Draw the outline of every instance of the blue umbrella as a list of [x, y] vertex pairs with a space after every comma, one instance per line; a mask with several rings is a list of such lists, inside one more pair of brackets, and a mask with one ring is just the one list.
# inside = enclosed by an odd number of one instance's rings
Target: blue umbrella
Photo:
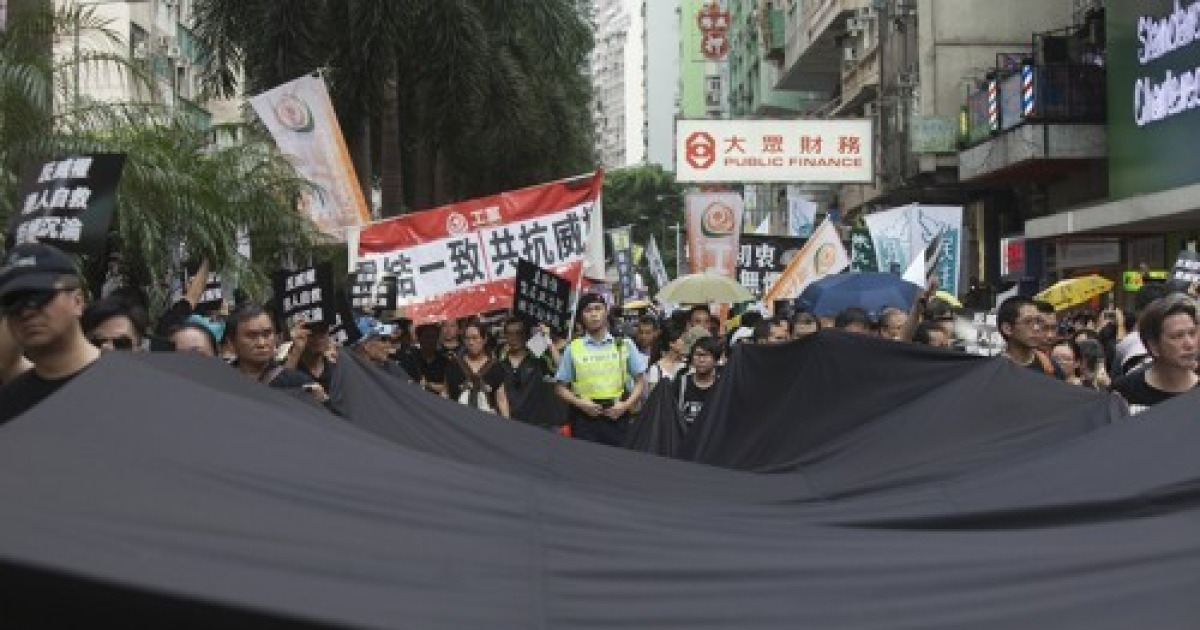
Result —
[[846, 308], [857, 307], [865, 309], [873, 320], [877, 320], [881, 311], [888, 307], [897, 307], [906, 311], [911, 308], [920, 290], [917, 285], [904, 280], [900, 276], [888, 273], [861, 272], [827, 276], [810, 284], [795, 301], [796, 310], [805, 310], [823, 317], [833, 317]]

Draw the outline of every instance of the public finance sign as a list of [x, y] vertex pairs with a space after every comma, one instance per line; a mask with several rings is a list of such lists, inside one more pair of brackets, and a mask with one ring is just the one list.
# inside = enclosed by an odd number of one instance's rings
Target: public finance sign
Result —
[[848, 120], [681, 120], [677, 122], [676, 173], [677, 181], [698, 183], [739, 182], [785, 183], [800, 181], [814, 183], [871, 183], [874, 178], [872, 121], [864, 119]]
[[1106, 7], [1108, 55], [1107, 59], [1108, 83], [1110, 195], [1115, 199], [1156, 192], [1200, 182], [1200, 170], [1194, 166], [1194, 148], [1200, 144], [1200, 2], [1184, 0], [1110, 0]]
[[589, 222], [599, 198], [603, 174], [597, 174], [458, 203], [371, 224], [359, 234], [358, 261], [374, 261], [381, 275], [395, 277], [397, 304], [416, 325], [511, 308], [518, 261], [524, 259], [577, 283], [588, 251]]

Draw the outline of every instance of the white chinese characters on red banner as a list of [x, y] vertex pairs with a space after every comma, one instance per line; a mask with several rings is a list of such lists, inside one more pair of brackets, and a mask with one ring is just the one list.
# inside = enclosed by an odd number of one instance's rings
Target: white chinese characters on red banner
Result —
[[831, 183], [870, 182], [873, 178], [873, 150], [872, 127], [870, 120], [680, 120], [677, 126], [678, 150], [677, 179], [688, 182], [827, 182]]
[[697, 22], [701, 35], [701, 52], [704, 57], [713, 61], [720, 61], [724, 59], [729, 51], [728, 31], [731, 17], [729, 12], [721, 9], [718, 3], [714, 1], [701, 8], [697, 15]]
[[397, 305], [416, 323], [429, 323], [511, 308], [518, 260], [524, 259], [577, 283], [587, 251], [588, 226], [592, 210], [599, 196], [603, 176], [602, 172], [574, 180], [558, 182], [462, 202], [373, 224], [361, 231], [358, 253], [360, 261], [373, 261], [382, 276], [395, 279]]

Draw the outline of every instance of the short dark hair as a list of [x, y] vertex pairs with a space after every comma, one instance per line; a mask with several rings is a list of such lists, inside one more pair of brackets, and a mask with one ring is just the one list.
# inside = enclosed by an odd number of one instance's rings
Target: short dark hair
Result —
[[945, 334], [945, 330], [932, 321], [922, 321], [915, 329], [912, 342], [923, 345], [932, 345], [931, 334], [938, 333]]
[[712, 337], [703, 337], [696, 340], [691, 349], [689, 356], [689, 362], [698, 350], [707, 352], [712, 355], [715, 360], [719, 360], [722, 354], [721, 345], [718, 340]]
[[819, 330], [822, 326], [820, 318], [810, 311], [804, 310], [799, 310], [792, 314], [791, 319], [792, 328], [794, 328], [798, 325], [808, 323], [815, 323]]
[[141, 306], [116, 296], [109, 296], [93, 302], [85, 309], [81, 318], [81, 326], [85, 334], [90, 333], [106, 321], [116, 317], [127, 317], [139, 338], [144, 337], [149, 325], [147, 313]]
[[[1143, 312], [1139, 320], [1139, 332], [1143, 342], [1152, 342], [1157, 344], [1162, 338], [1164, 321], [1169, 317], [1179, 314], [1187, 314], [1194, 323], [1198, 323], [1198, 317], [1196, 303], [1189, 297], [1182, 295], [1172, 295], [1152, 302]], [[1150, 346], [1146, 344], [1147, 349], [1153, 357], [1154, 352], [1150, 350]]]
[[759, 322], [753, 327], [752, 340], [757, 343], [765, 342], [769, 339], [770, 329], [772, 325], [771, 321], [765, 320]]
[[1033, 303], [1037, 309], [1041, 314], [1054, 315], [1056, 314], [1056, 310], [1053, 305], [1048, 302], [1041, 300], [1033, 300]]
[[461, 326], [461, 333], [465, 336], [466, 330], [473, 328], [478, 331], [484, 342], [486, 348], [491, 348], [493, 344], [492, 336], [488, 327], [474, 318]]
[[1155, 283], [1151, 284], [1146, 284], [1135, 294], [1134, 303], [1134, 312], [1139, 314], [1154, 302], [1169, 295], [1170, 291], [1166, 285], [1162, 283]]
[[685, 328], [669, 322], [663, 327], [662, 332], [659, 337], [659, 344], [662, 350], [666, 351], [672, 343], [682, 337], [685, 332]]
[[940, 298], [934, 298], [927, 303], [923, 311], [923, 319], [933, 321], [942, 320], [953, 317], [953, 306], [948, 302]]
[[742, 327], [753, 328], [764, 319], [763, 315], [757, 311], [750, 311], [743, 314], [740, 321]]
[[[222, 342], [236, 338], [237, 332], [240, 326], [246, 322], [262, 315], [270, 315], [261, 305], [251, 302], [242, 302], [230, 312], [226, 319], [224, 332]], [[274, 319], [269, 317], [272, 321], [273, 329], [275, 325]]]
[[432, 331], [440, 336], [441, 332], [441, 325], [437, 323], [426, 323], [417, 326], [415, 330], [415, 336], [419, 338], [423, 334], [426, 332]]
[[524, 336], [529, 337], [531, 333], [528, 321], [520, 317], [509, 317], [503, 322], [502, 327], [505, 332], [507, 332], [508, 327], [512, 325], [517, 325], [521, 327], [521, 332]]
[[645, 314], [640, 316], [637, 321], [638, 325], [648, 325], [652, 326], [656, 329], [660, 328], [659, 322], [657, 318], [649, 314]]
[[997, 320], [997, 329], [1006, 341], [1008, 336], [1003, 330], [1003, 324], [1008, 324], [1012, 327], [1015, 327], [1021, 309], [1026, 306], [1034, 306], [1036, 309], [1036, 303], [1031, 298], [1024, 296], [1013, 296], [1008, 298], [1001, 303], [997, 311], [996, 322]]
[[861, 324], [868, 328], [873, 328], [873, 323], [867, 311], [860, 307], [851, 306], [844, 309], [837, 314], [834, 324], [836, 329], [844, 329], [854, 324]]

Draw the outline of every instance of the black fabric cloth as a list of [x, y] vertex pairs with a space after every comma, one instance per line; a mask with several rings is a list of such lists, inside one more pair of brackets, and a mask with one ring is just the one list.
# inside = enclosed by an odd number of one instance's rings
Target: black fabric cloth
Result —
[[6, 423], [22, 414], [56, 392], [79, 374], [78, 372], [69, 376], [58, 379], [47, 379], [37, 375], [34, 369], [29, 369], [19, 375], [11, 381], [0, 386], [0, 424]]
[[[1125, 421], [1115, 398], [1034, 375], [1008, 361], [826, 332], [792, 344], [738, 348], [692, 434], [721, 432], [730, 451], [699, 441], [701, 455], [784, 472], [757, 474], [667, 459], [563, 438], [433, 397], [349, 356], [339, 364], [349, 406], [345, 422], [196, 355], [110, 353], [38, 406], [0, 428], [0, 583], [5, 587], [5, 623], [19, 627], [64, 627], [106, 617], [134, 627], [195, 627], [494, 628], [658, 628], [827, 629], [1194, 628], [1200, 612], [1194, 586], [1200, 571], [1200, 460], [1191, 452], [1200, 440], [1199, 393], [1188, 393], [1146, 411], [1138, 422]], [[113, 391], [138, 392], [134, 403]], [[767, 436], [743, 448], [734, 441]]]
[[1148, 368], [1141, 368], [1114, 381], [1111, 386], [1112, 390], [1120, 395], [1130, 405], [1133, 412], [1141, 412], [1144, 408], [1165, 402], [1179, 395], [1178, 393], [1167, 392], [1154, 387], [1147, 382]]
[[678, 379], [662, 379], [650, 392], [637, 417], [631, 422], [626, 438], [625, 447], [634, 450], [674, 458], [681, 456], [685, 435], [688, 429], [680, 413], [678, 404], [679, 386]]

